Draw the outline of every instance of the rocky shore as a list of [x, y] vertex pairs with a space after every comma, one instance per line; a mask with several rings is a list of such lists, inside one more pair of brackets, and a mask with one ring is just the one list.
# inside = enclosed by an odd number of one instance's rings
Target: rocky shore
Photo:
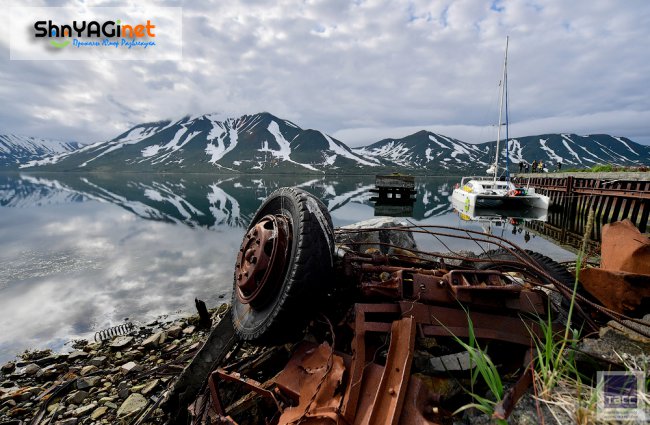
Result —
[[[83, 340], [75, 341], [73, 345], [74, 351], [66, 354], [54, 354], [50, 350], [26, 352], [16, 361], [11, 361], [1, 366], [0, 375], [0, 425], [41, 424], [73, 425], [80, 424], [126, 424], [137, 423], [160, 424], [166, 421], [166, 414], [158, 407], [173, 381], [192, 359], [209, 333], [209, 328], [201, 327], [199, 315], [192, 317], [170, 321], [158, 320], [141, 327], [134, 327], [128, 334], [97, 342]], [[210, 312], [213, 323], [221, 319], [227, 305]]]

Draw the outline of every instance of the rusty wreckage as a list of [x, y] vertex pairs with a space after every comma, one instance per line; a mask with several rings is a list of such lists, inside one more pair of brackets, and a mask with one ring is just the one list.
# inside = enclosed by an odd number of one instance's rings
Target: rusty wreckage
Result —
[[[493, 418], [507, 418], [518, 400], [532, 384], [533, 338], [541, 336], [540, 319], [563, 330], [575, 278], [565, 267], [544, 256], [520, 248], [500, 237], [446, 226], [353, 227], [334, 230], [325, 205], [308, 193], [294, 188], [280, 188], [267, 198], [257, 211], [242, 242], [235, 269], [231, 316], [215, 326], [207, 343], [177, 383], [167, 404], [180, 423], [209, 424], [431, 424], [447, 422], [454, 408], [453, 397], [436, 387], [436, 376], [454, 376], [461, 381], [468, 377], [473, 365], [457, 339], [475, 338], [501, 370], [515, 378], [494, 411]], [[573, 324], [587, 332], [598, 328], [594, 320], [602, 317], [619, 321], [625, 316], [603, 306], [582, 289], [575, 294]], [[415, 239], [432, 238], [435, 243], [448, 249], [444, 252], [426, 252], [416, 249]], [[482, 252], [478, 255], [465, 255], [450, 248], [460, 243], [470, 243]]]

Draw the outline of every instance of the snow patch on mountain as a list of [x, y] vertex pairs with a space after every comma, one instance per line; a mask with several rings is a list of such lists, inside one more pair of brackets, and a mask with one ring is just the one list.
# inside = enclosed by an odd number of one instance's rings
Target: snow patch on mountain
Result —
[[612, 137], [616, 140], [620, 142], [629, 150], [636, 155], [639, 156], [639, 153], [638, 153], [631, 148], [628, 143], [623, 140], [619, 137]]
[[548, 139], [544, 139], [540, 138], [539, 141], [540, 144], [542, 149], [547, 152], [548, 158], [556, 162], [563, 162], [563, 157], [557, 155], [555, 151], [549, 147], [548, 148], [547, 143]]
[[208, 143], [208, 144], [205, 150], [206, 154], [210, 155], [209, 163], [215, 164], [228, 153], [235, 149], [238, 143], [238, 133], [236, 128], [230, 128], [226, 129], [222, 123], [213, 120], [212, 125], [213, 127], [206, 139], [211, 142], [215, 140], [215, 143]]
[[398, 143], [392, 139], [380, 147], [376, 147], [371, 149], [365, 148], [361, 148], [355, 149], [355, 153], [366, 156], [380, 157], [396, 163], [397, 164], [403, 166], [410, 166], [410, 157], [413, 155], [410, 149], [402, 143]]
[[[280, 149], [278, 150], [270, 149], [267, 141], [264, 141], [261, 149], [258, 150], [261, 152], [270, 152], [274, 156], [279, 159], [299, 165], [313, 171], [321, 171], [308, 164], [305, 164], [294, 161], [290, 158], [291, 151], [290, 142], [286, 140], [280, 130], [278, 123], [273, 120], [268, 126], [268, 130], [273, 136]], [[262, 165], [260, 164], [260, 170]]]
[[243, 227], [247, 225], [246, 221], [241, 216], [241, 209], [238, 201], [219, 187], [219, 183], [210, 184], [210, 191], [207, 196], [210, 207], [208, 208], [215, 219], [215, 225], [226, 225], [236, 227]]
[[352, 160], [364, 165], [373, 166], [377, 166], [378, 164], [367, 161], [363, 159], [339, 145], [329, 136], [327, 134], [321, 133], [325, 137], [328, 142], [329, 146], [329, 150], [333, 151], [336, 154], [341, 156]]
[[[513, 163], [518, 163], [525, 162], [523, 158], [523, 153], [522, 155], [523, 150], [521, 145], [517, 139], [512, 139], [508, 141], [508, 149], [510, 158]], [[504, 154], [505, 156], [505, 151]]]
[[437, 140], [437, 139], [435, 136], [431, 135], [429, 135], [429, 140], [437, 144], [444, 149], [449, 149], [449, 146], [446, 145]]

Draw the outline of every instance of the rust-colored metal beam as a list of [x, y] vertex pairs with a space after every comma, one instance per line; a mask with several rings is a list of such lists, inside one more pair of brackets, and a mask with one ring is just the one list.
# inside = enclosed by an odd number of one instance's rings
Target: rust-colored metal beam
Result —
[[408, 385], [413, 357], [415, 341], [415, 320], [411, 317], [406, 317], [400, 320], [393, 322], [391, 330], [391, 339], [383, 375], [373, 403], [373, 409], [367, 425], [397, 425], [402, 409]]

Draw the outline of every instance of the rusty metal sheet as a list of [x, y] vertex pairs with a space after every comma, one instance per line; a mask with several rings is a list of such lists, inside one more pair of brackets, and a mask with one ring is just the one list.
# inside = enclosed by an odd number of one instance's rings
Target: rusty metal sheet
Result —
[[633, 312], [644, 303], [644, 300], [650, 299], [650, 275], [635, 274], [631, 273], [593, 268], [585, 269], [580, 272], [580, 279], [585, 289], [597, 299], [606, 307], [619, 313], [628, 314]]
[[626, 219], [622, 221], [606, 225], [602, 227], [601, 261], [600, 268], [587, 268], [580, 271], [580, 279], [585, 289], [606, 307], [619, 313], [626, 314], [634, 313], [650, 296], [650, 238], [641, 234], [631, 221]]
[[427, 386], [417, 376], [411, 376], [402, 410], [398, 424], [401, 425], [434, 425], [443, 421], [438, 415], [434, 413], [437, 409], [437, 405], [439, 401], [439, 397], [431, 393]]
[[605, 225], [602, 229], [601, 258], [601, 269], [650, 275], [650, 238], [643, 236], [630, 220], [627, 219], [622, 221]]
[[372, 413], [367, 424], [372, 425], [396, 425], [399, 419], [406, 394], [415, 343], [415, 320], [411, 317], [406, 317], [398, 321], [393, 322], [391, 332], [391, 339], [383, 375], [372, 404]]
[[300, 362], [299, 374], [293, 373], [294, 379], [298, 380], [300, 389], [299, 402], [297, 406], [287, 408], [279, 418], [279, 425], [299, 423], [304, 424], [334, 424], [338, 423], [339, 414], [338, 409], [342, 396], [340, 389], [342, 384], [345, 369], [343, 358], [335, 354], [329, 344], [324, 343], [315, 348], [307, 351]]
[[354, 331], [355, 332], [352, 344], [352, 353], [353, 355], [349, 374], [350, 378], [341, 405], [341, 412], [346, 423], [353, 423], [357, 410], [362, 388], [362, 384], [367, 363], [365, 341], [366, 332], [378, 331], [387, 333], [390, 329], [390, 325], [384, 326], [380, 329], [371, 329], [366, 318], [366, 313], [379, 313], [396, 315], [399, 319], [399, 307], [394, 304], [355, 304], [354, 309], [355, 312]]
[[[428, 305], [405, 301], [398, 303], [404, 314], [412, 315], [421, 325], [422, 332], [426, 336], [447, 336], [468, 337], [468, 313], [461, 309], [448, 307]], [[527, 346], [531, 345], [531, 331], [541, 337], [542, 333], [537, 323], [530, 319], [527, 324], [519, 317], [506, 316], [502, 314], [469, 311], [469, 316], [472, 320], [476, 337], [510, 342]]]

